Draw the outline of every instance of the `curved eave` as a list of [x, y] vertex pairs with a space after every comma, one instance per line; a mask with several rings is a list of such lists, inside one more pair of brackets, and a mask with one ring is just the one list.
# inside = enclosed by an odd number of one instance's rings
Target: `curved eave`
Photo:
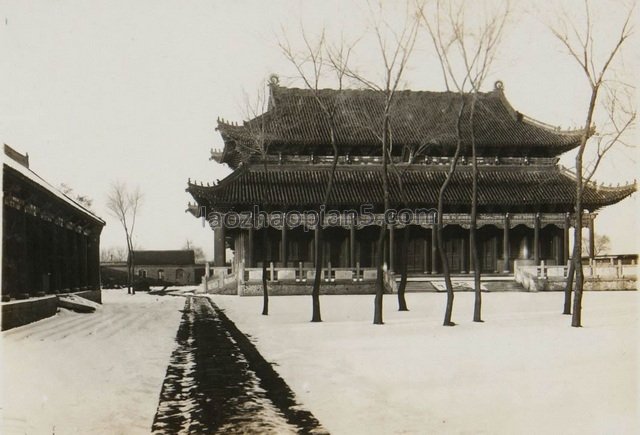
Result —
[[200, 212], [202, 207], [205, 207], [207, 213], [208, 212], [214, 210], [216, 205], [215, 199], [218, 192], [223, 192], [226, 188], [231, 186], [236, 180], [241, 179], [242, 175], [247, 171], [242, 167], [240, 167], [226, 177], [217, 184], [212, 185], [208, 185], [193, 183], [190, 180], [185, 191], [189, 193], [193, 197], [197, 204], [189, 204], [189, 205], [186, 211], [191, 213], [200, 218]]
[[238, 145], [245, 145], [251, 141], [249, 133], [244, 125], [231, 124], [219, 119], [216, 130], [220, 132], [222, 138], [225, 145], [222, 151], [215, 156], [212, 153], [212, 159], [218, 162], [227, 164], [230, 168], [235, 169], [238, 167], [245, 158], [241, 149], [239, 149]]
[[592, 212], [603, 207], [615, 204], [630, 196], [637, 191], [637, 185], [634, 181], [634, 183], [621, 186], [612, 187], [598, 186], [594, 183], [589, 183], [585, 188], [583, 196], [586, 209]]
[[[315, 208], [321, 203], [330, 171], [330, 165], [316, 165], [289, 167], [278, 167], [266, 172], [261, 167], [248, 165], [240, 168], [214, 186], [190, 184], [187, 190], [201, 206], [207, 207], [207, 211], [246, 210], [263, 203], [269, 184], [271, 193], [269, 202], [272, 207], [291, 208]], [[571, 211], [575, 202], [575, 177], [567, 171], [557, 167], [513, 166], [481, 167], [478, 201], [479, 206], [504, 209], [556, 209], [564, 211]], [[379, 166], [360, 167], [347, 165], [338, 167], [330, 205], [336, 207], [356, 207], [363, 204], [371, 204], [379, 208], [382, 203], [381, 174]], [[411, 207], [435, 206], [438, 192], [446, 174], [446, 167], [441, 165], [429, 167], [414, 165], [407, 171], [404, 179], [405, 193]], [[585, 188], [583, 199], [584, 208], [591, 211], [619, 202], [636, 191], [636, 184], [614, 187], [600, 187], [590, 183]], [[462, 208], [469, 207], [471, 191], [471, 167], [463, 166], [458, 169], [445, 196], [446, 207]], [[402, 203], [396, 179], [392, 176], [390, 180], [391, 203], [398, 205]]]

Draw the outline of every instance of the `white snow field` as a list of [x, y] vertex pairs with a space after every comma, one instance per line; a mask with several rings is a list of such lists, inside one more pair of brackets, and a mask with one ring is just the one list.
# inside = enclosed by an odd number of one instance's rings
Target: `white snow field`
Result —
[[154, 296], [139, 292], [134, 296], [127, 295], [125, 290], [103, 290], [103, 306], [92, 314], [81, 314], [63, 310], [53, 317], [2, 333], [2, 421], [0, 428], [1, 434], [134, 434], [150, 432], [171, 352], [175, 346], [175, 339], [185, 299], [181, 297]]
[[456, 293], [454, 309], [455, 327], [441, 327], [446, 295], [431, 293], [407, 293], [410, 312], [397, 312], [396, 295], [385, 295], [385, 325], [372, 325], [373, 295], [321, 297], [323, 324], [310, 323], [311, 298], [307, 296], [279, 296], [270, 298], [270, 316], [260, 316], [262, 297], [210, 296], [242, 330], [252, 336], [265, 359], [277, 364], [275, 368], [295, 392], [299, 401], [333, 434], [640, 434], [638, 399], [638, 360], [639, 292], [589, 292], [584, 295], [583, 328], [570, 328], [570, 317], [561, 315], [563, 295], [559, 293], [484, 293], [484, 324], [471, 323], [473, 293]]

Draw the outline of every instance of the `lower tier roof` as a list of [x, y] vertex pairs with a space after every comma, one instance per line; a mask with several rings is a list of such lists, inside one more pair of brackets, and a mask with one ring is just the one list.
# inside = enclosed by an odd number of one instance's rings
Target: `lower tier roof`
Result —
[[[316, 209], [322, 203], [331, 173], [330, 165], [271, 165], [267, 167], [252, 165], [239, 168], [216, 185], [208, 186], [189, 183], [187, 190], [200, 206], [206, 206], [208, 211], [251, 210], [255, 204], [262, 208], [287, 210], [294, 209]], [[479, 167], [478, 190], [478, 205], [481, 210], [499, 210], [572, 211], [576, 193], [575, 175], [560, 166], [483, 166]], [[436, 207], [439, 190], [446, 177], [448, 165], [405, 165], [389, 168], [389, 180], [390, 200], [392, 206]], [[382, 172], [380, 166], [368, 165], [361, 166], [339, 165], [335, 172], [333, 189], [328, 202], [328, 206], [344, 209], [370, 204], [379, 209], [383, 203]], [[445, 210], [464, 210], [470, 207], [472, 180], [471, 166], [458, 166], [444, 197]], [[614, 187], [598, 186], [592, 182], [585, 187], [583, 198], [584, 208], [590, 211], [616, 203], [635, 192], [635, 183]]]

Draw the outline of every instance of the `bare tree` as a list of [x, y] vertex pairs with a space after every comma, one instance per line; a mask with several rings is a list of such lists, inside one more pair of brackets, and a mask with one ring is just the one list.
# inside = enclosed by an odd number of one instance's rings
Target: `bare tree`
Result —
[[89, 211], [93, 212], [92, 205], [93, 207], [93, 201], [90, 197], [86, 195], [77, 194], [73, 191], [75, 190], [65, 183], [60, 183], [59, 189], [62, 193], [78, 203], [83, 207]]
[[[575, 274], [575, 293], [573, 303], [572, 327], [581, 327], [582, 301], [584, 277], [581, 258], [582, 246], [582, 231], [584, 210], [583, 201], [583, 193], [607, 152], [617, 144], [623, 143], [623, 137], [635, 123], [636, 112], [630, 99], [625, 100], [621, 94], [628, 94], [630, 86], [622, 82], [610, 80], [614, 63], [621, 57], [622, 50], [633, 31], [630, 21], [635, 7], [635, 2], [630, 5], [621, 24], [614, 31], [608, 22], [608, 33], [615, 35], [615, 39], [609, 49], [603, 51], [597, 46], [589, 2], [585, 0], [583, 22], [577, 25], [575, 14], [564, 11], [558, 23], [549, 27], [551, 31], [564, 47], [569, 55], [578, 65], [588, 83], [590, 94], [585, 113], [583, 132], [575, 158], [576, 185], [574, 213], [575, 217], [574, 244], [572, 259], [572, 267], [565, 291], [565, 314], [570, 303], [572, 283], [571, 277]], [[590, 141], [595, 131], [593, 125], [598, 107], [604, 108], [607, 114], [609, 130], [598, 134]], [[590, 165], [584, 166], [585, 151], [590, 143], [594, 143], [595, 157]], [[601, 102], [601, 93], [604, 89], [608, 98]]]
[[[406, 225], [403, 230], [403, 236], [401, 242], [399, 271], [400, 273], [400, 282], [398, 286], [397, 296], [398, 302], [398, 311], [409, 311], [405, 296], [408, 277], [408, 266], [407, 262], [408, 258], [408, 248], [411, 237], [411, 225]], [[403, 178], [406, 172], [406, 170], [412, 162], [412, 155], [411, 153], [405, 170], [401, 170], [391, 158], [390, 160], [392, 173], [396, 175], [399, 190], [403, 204], [403, 208], [409, 208], [409, 201], [408, 201]]]
[[[364, 74], [347, 67], [346, 75], [368, 89], [374, 91], [376, 96], [380, 99], [381, 113], [373, 119], [372, 130], [379, 139], [381, 147], [381, 170], [383, 197], [383, 206], [385, 213], [390, 207], [389, 180], [389, 162], [392, 150], [391, 119], [395, 106], [396, 94], [413, 51], [417, 37], [419, 21], [414, 9], [407, 3], [405, 7], [405, 14], [404, 21], [400, 29], [395, 29], [389, 22], [384, 19], [385, 13], [381, 3], [376, 8], [369, 3], [369, 9], [373, 34], [376, 40], [381, 61], [382, 77], [380, 81], [368, 79]], [[374, 302], [374, 324], [383, 324], [383, 296], [385, 288], [384, 275], [384, 244], [388, 228], [384, 221], [381, 226], [377, 243], [376, 261], [377, 267], [376, 291]]]
[[[325, 188], [322, 204], [319, 204], [319, 222], [315, 229], [314, 240], [314, 266], [315, 272], [312, 293], [312, 322], [321, 322], [320, 292], [323, 252], [322, 246], [323, 238], [323, 230], [322, 223], [324, 219], [323, 213], [330, 200], [335, 180], [335, 175], [339, 156], [336, 117], [337, 116], [350, 54], [354, 44], [347, 45], [342, 38], [337, 46], [329, 46], [324, 28], [316, 42], [311, 41], [304, 29], [300, 29], [305, 49], [295, 52], [283, 29], [283, 37], [279, 44], [281, 50], [284, 56], [294, 67], [299, 77], [304, 83], [306, 88], [312, 93], [314, 100], [328, 124], [329, 130], [329, 139], [332, 149], [333, 156], [329, 179]], [[325, 75], [332, 77], [337, 85], [337, 90], [330, 93], [321, 93], [320, 84]]]
[[[269, 149], [272, 142], [272, 135], [269, 129], [269, 118], [265, 116], [268, 106], [268, 92], [263, 88], [258, 93], [253, 103], [246, 97], [245, 104], [245, 117], [250, 120], [244, 123], [245, 130], [248, 135], [244, 140], [237, 141], [236, 146], [244, 156], [258, 156], [262, 163], [265, 176], [266, 191], [262, 191], [262, 206], [267, 214], [271, 211], [270, 204], [272, 200], [272, 185], [268, 167]], [[266, 246], [269, 244], [268, 223], [263, 224], [262, 239], [263, 246], [262, 253], [262, 271], [263, 305], [261, 315], [269, 315], [268, 271], [269, 251]], [[272, 75], [269, 79], [268, 87], [277, 86], [279, 79], [276, 75]]]
[[[439, 0], [435, 4], [433, 10], [420, 9], [421, 18], [430, 35], [435, 51], [440, 63], [445, 85], [448, 91], [452, 87], [459, 95], [459, 106], [456, 123], [457, 145], [449, 170], [439, 192], [437, 232], [438, 245], [447, 291], [447, 301], [444, 325], [449, 326], [455, 324], [451, 321], [454, 295], [450, 277], [448, 261], [443, 247], [442, 226], [442, 219], [444, 195], [456, 170], [463, 142], [468, 141], [471, 149], [472, 179], [470, 222], [470, 246], [472, 263], [470, 267], [474, 272], [474, 282], [475, 296], [473, 321], [482, 322], [481, 270], [477, 246], [477, 217], [478, 173], [475, 122], [476, 107], [479, 103], [478, 96], [489, 74], [502, 38], [503, 32], [509, 13], [509, 2], [505, 3], [479, 17], [474, 15], [474, 20], [467, 20], [464, 2], [449, 2], [445, 8]], [[467, 121], [469, 126], [468, 138], [462, 136], [462, 121]]]
[[127, 255], [127, 250], [123, 247], [120, 246], [107, 248], [101, 250], [100, 259], [101, 262], [111, 262], [126, 261]]
[[583, 244], [582, 255], [583, 257], [592, 254], [595, 256], [604, 255], [609, 251], [610, 247], [610, 238], [606, 235], [596, 235], [593, 244], [594, 250], [593, 254], [589, 252], [588, 246], [590, 242], [587, 238], [583, 237]]
[[196, 246], [191, 239], [187, 239], [183, 245], [183, 249], [189, 250], [193, 250], [194, 251], [195, 261], [197, 263], [203, 263], [206, 261], [206, 257], [204, 251], [201, 246]]
[[143, 196], [138, 187], [130, 190], [125, 182], [114, 182], [111, 187], [107, 200], [107, 206], [109, 213], [118, 219], [125, 233], [127, 249], [128, 294], [135, 294], [135, 290], [133, 287], [133, 276], [135, 260], [134, 257], [134, 247], [133, 238], [138, 211], [142, 202]]

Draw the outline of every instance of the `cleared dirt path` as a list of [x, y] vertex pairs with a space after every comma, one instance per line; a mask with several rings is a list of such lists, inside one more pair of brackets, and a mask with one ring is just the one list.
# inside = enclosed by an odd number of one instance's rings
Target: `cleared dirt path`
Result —
[[226, 434], [267, 433], [327, 433], [309, 412], [301, 409], [296, 403], [293, 394], [287, 385], [262, 357], [247, 337], [207, 298], [188, 296], [177, 336], [177, 346], [171, 357], [153, 425], [153, 433], [222, 433]]

